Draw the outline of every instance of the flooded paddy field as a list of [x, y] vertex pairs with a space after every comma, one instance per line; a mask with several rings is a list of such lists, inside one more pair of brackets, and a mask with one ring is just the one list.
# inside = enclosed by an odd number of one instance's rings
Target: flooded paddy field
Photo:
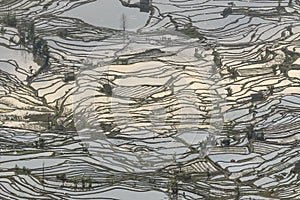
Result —
[[15, 0], [1, 0], [0, 5], [0, 127], [0, 199], [149, 199], [300, 199], [300, 135], [299, 131], [300, 123], [300, 45], [300, 4], [298, 0], [241, 1], [185, 0], [181, 1], [161, 0], [144, 1], [108, 0], [45, 0], [37, 1]]

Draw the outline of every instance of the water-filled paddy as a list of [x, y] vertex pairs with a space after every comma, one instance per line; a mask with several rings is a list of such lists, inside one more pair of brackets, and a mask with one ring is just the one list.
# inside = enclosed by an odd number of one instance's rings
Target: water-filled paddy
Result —
[[[0, 199], [208, 199], [297, 199], [299, 195], [299, 73], [299, 6], [297, 1], [255, 1], [157, 1], [153, 0], [149, 12], [140, 12], [139, 1], [102, 0], [68, 1], [37, 1], [17, 0], [0, 2], [1, 21], [0, 34], [0, 150], [1, 156]], [[126, 17], [124, 31], [120, 19], [123, 13]]]
[[117, 29], [122, 29], [122, 15], [124, 14], [126, 18], [126, 29], [135, 31], [141, 28], [145, 25], [148, 18], [149, 18], [149, 14], [145, 13], [141, 13], [138, 8], [127, 8], [122, 5], [119, 0], [98, 0], [87, 4], [65, 12], [61, 15], [68, 17], [74, 17], [82, 20], [87, 23], [91, 24], [95, 26], [110, 28]]

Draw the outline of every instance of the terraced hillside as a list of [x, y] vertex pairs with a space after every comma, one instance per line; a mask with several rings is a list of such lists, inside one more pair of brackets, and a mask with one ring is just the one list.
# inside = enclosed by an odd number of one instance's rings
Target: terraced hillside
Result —
[[22, 0], [1, 0], [0, 5], [0, 164], [0, 199], [181, 199], [300, 199], [300, 159], [299, 155], [300, 99], [300, 2], [296, 0], [215, 1], [211, 0], [152, 0], [149, 5], [137, 0], [67, 0], [63, 1], [51, 0], [30, 1]]

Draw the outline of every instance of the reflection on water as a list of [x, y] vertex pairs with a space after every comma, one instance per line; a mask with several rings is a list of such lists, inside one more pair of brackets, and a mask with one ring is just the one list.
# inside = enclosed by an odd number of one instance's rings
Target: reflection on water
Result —
[[[0, 29], [1, 38], [0, 59], [0, 150], [1, 154], [0, 185], [0, 199], [165, 199], [297, 199], [299, 195], [299, 113], [299, 26], [298, 1], [235, 1], [231, 2], [190, 0], [182, 1], [153, 1], [153, 15], [148, 26], [142, 29], [150, 14], [140, 12], [138, 8], [125, 8], [118, 0], [52, 1], [35, 1], [19, 0], [11, 2], [5, 1], [0, 2], [0, 12], [17, 11], [17, 27], [13, 28], [10, 20], [14, 20], [14, 12], [4, 15]], [[45, 40], [25, 41], [20, 45], [18, 38], [27, 34], [20, 29], [25, 19], [34, 21], [34, 35]], [[25, 49], [29, 52], [39, 49], [49, 53], [48, 67], [38, 65], [30, 54], [18, 54]], [[127, 31], [121, 31], [120, 18], [124, 12], [127, 19]], [[30, 75], [30, 82], [23, 81]], [[136, 0], [131, 0], [131, 4], [140, 2]], [[141, 28], [140, 33], [133, 32]]]
[[87, 23], [97, 26], [111, 28], [120, 30], [122, 27], [122, 15], [124, 14], [126, 18], [126, 30], [136, 30], [143, 27], [146, 23], [147, 19], [149, 18], [149, 14], [140, 12], [138, 8], [127, 8], [122, 5], [119, 0], [97, 0], [97, 1], [84, 5], [63, 13], [62, 16], [73, 17], [78, 18], [82, 20]]

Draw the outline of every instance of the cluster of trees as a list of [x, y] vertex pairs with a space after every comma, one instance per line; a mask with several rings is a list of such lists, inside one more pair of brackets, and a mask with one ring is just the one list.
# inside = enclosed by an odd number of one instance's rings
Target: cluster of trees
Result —
[[[273, 64], [271, 67], [273, 71], [273, 74], [276, 75], [277, 68], [278, 70], [279, 68], [280, 73], [284, 75], [286, 77], [288, 77], [288, 71], [293, 68], [297, 66], [293, 64], [300, 56], [300, 53], [295, 52], [295, 50], [293, 51], [288, 50], [286, 47], [284, 48], [282, 48], [281, 51], [283, 51], [285, 56], [283, 62], [284, 63], [278, 64]], [[291, 31], [290, 28], [289, 30]]]
[[215, 64], [218, 68], [221, 68], [222, 67], [222, 63], [220, 54], [215, 50], [212, 52], [213, 57], [214, 56], [213, 60]]
[[25, 167], [25, 166], [22, 168], [18, 167], [18, 165], [15, 165], [15, 167], [14, 171], [18, 174], [30, 175], [31, 174], [31, 170], [30, 169]]
[[[8, 26], [17, 28], [19, 35], [20, 41], [19, 39], [19, 44], [24, 46], [28, 45], [32, 45], [32, 52], [36, 60], [39, 60], [38, 64], [42, 64], [42, 67], [47, 67], [49, 64], [49, 59], [50, 57], [49, 52], [49, 48], [46, 40], [38, 36], [36, 36], [35, 29], [35, 24], [33, 20], [23, 20], [18, 23], [18, 21], [15, 13], [11, 12], [8, 12], [0, 18], [1, 22], [6, 25]], [[5, 29], [2, 27], [0, 31], [3, 33], [5, 32]], [[13, 42], [13, 38], [11, 41]]]
[[43, 149], [45, 146], [45, 139], [41, 138], [37, 139], [39, 140], [34, 141], [34, 142], [33, 146], [37, 148]]
[[182, 33], [192, 38], [199, 38], [197, 39], [201, 40], [205, 39], [203, 35], [202, 33], [201, 35], [200, 31], [199, 33], [196, 28], [192, 26], [187, 26], [179, 30], [178, 28], [178, 24], [177, 27], [177, 29]]
[[19, 43], [22, 45], [24, 45], [29, 44], [34, 42], [35, 36], [35, 26], [34, 21], [26, 21], [24, 20], [16, 27], [18, 31], [20, 39]]
[[279, 69], [281, 74], [283, 74], [283, 76], [288, 77], [288, 71], [290, 67], [290, 64], [284, 63], [280, 64], [275, 64], [271, 66], [273, 71], [273, 74], [276, 75], [276, 71], [278, 67]]
[[236, 68], [232, 68], [228, 66], [227, 67], [227, 71], [229, 72], [230, 76], [231, 79], [236, 80], [239, 75], [239, 74]]
[[81, 182], [81, 189], [91, 189], [92, 187], [93, 182], [91, 178], [92, 177], [81, 176], [83, 177], [77, 178], [79, 177], [67, 178], [67, 177], [65, 173], [61, 173], [63, 174], [59, 174], [55, 177], [59, 180], [62, 181], [63, 185], [64, 186], [66, 182], [70, 182], [73, 183], [74, 187], [74, 189], [79, 189], [79, 185]]
[[0, 18], [1, 22], [2, 23], [8, 26], [15, 27], [16, 27], [17, 23], [17, 21], [16, 14], [12, 12], [8, 12], [5, 14]]
[[49, 56], [49, 48], [47, 42], [47, 41], [42, 38], [38, 37], [37, 36], [34, 40], [33, 45], [32, 43], [33, 47], [32, 51], [34, 55], [38, 55], [45, 56], [45, 57]]
[[35, 30], [35, 26], [34, 21], [21, 21], [23, 22], [19, 25], [17, 27], [19, 33], [20, 39], [20, 44], [23, 45], [32, 45], [32, 52], [34, 56], [35, 60], [39, 60], [38, 64], [42, 65], [42, 67], [47, 67], [49, 64], [50, 53], [47, 41], [39, 36], [36, 36]]
[[177, 196], [178, 196], [179, 189], [178, 186], [178, 182], [176, 178], [174, 178], [170, 180], [168, 184], [168, 190], [170, 195], [171, 193], [171, 195], [176, 197]]
[[229, 88], [226, 88], [227, 93], [227, 97], [228, 97], [232, 96], [233, 92], [232, 88], [231, 87], [227, 87]]

